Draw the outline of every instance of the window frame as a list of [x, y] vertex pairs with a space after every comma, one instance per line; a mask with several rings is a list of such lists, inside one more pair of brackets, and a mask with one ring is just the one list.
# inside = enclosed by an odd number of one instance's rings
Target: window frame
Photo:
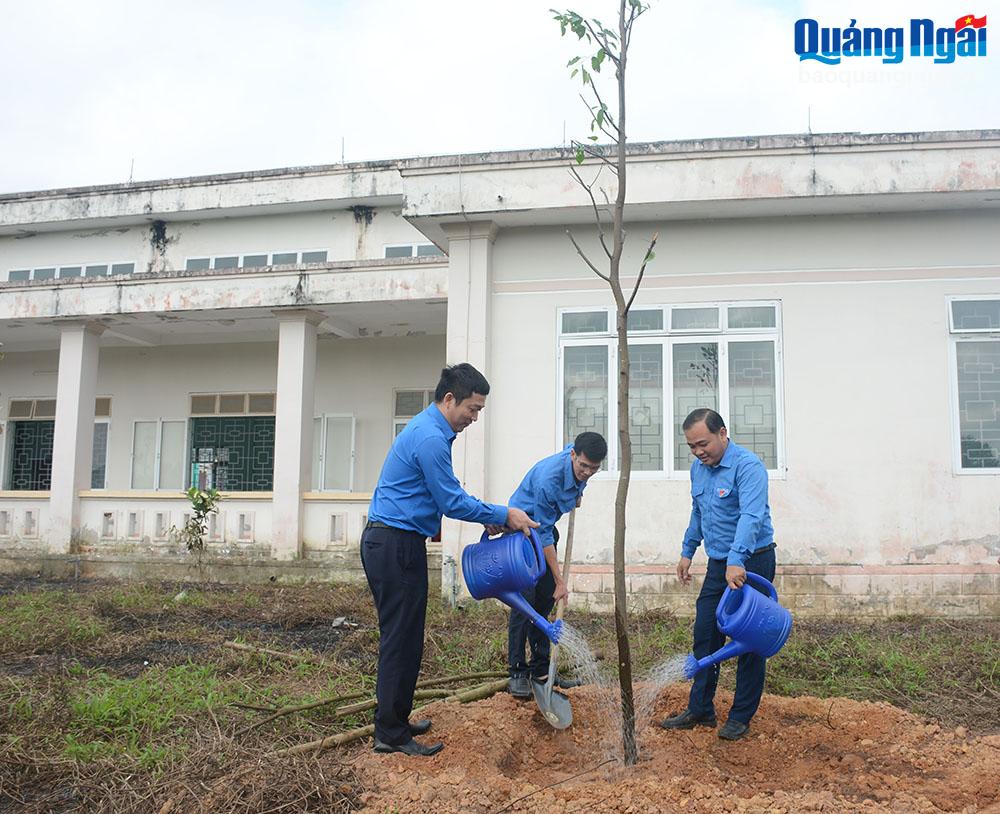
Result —
[[[629, 331], [629, 345], [659, 344], [663, 347], [662, 364], [663, 467], [658, 470], [632, 470], [631, 479], [639, 481], [688, 481], [691, 471], [676, 469], [674, 463], [674, 443], [672, 436], [675, 421], [673, 383], [673, 348], [679, 344], [717, 343], [719, 350], [719, 411], [728, 427], [730, 423], [729, 362], [730, 343], [770, 341], [774, 347], [775, 369], [776, 455], [775, 468], [767, 468], [769, 480], [784, 480], [786, 476], [786, 453], [785, 448], [782, 301], [778, 299], [760, 299], [636, 305], [636, 310], [647, 311], [662, 309], [664, 316], [663, 330]], [[555, 378], [556, 402], [555, 430], [556, 446], [562, 449], [564, 432], [565, 388], [564, 347], [606, 345], [608, 350], [608, 449], [607, 466], [592, 477], [597, 480], [616, 480], [620, 474], [619, 462], [617, 389], [614, 385], [618, 354], [614, 309], [604, 306], [574, 306], [556, 309], [555, 332], [557, 374]], [[771, 328], [728, 329], [728, 308], [771, 305], [775, 310], [775, 326]], [[719, 329], [671, 329], [673, 307], [684, 308], [719, 308]], [[608, 313], [608, 332], [562, 333], [562, 314], [567, 313], [586, 313], [600, 311]]]
[[951, 437], [952, 471], [955, 476], [1000, 476], [1000, 467], [966, 468], [962, 466], [961, 433], [961, 417], [958, 393], [958, 370], [957, 357], [959, 344], [964, 343], [1000, 342], [1000, 329], [956, 329], [953, 320], [953, 303], [957, 301], [1000, 301], [1000, 294], [976, 294], [972, 295], [952, 295], [945, 298], [946, 316], [946, 323], [948, 327], [948, 376], [949, 400], [951, 415]]
[[[60, 280], [104, 279], [113, 277], [135, 275], [138, 264], [135, 260], [112, 260], [106, 261], [78, 262], [74, 261], [27, 267], [21, 266], [8, 269], [6, 282], [40, 282], [53, 283]], [[53, 269], [53, 277], [40, 280], [36, 279], [35, 271]], [[112, 274], [113, 266], [132, 265], [132, 272], [117, 274]], [[100, 266], [106, 267], [107, 271], [104, 275], [87, 275], [87, 269]], [[60, 273], [63, 268], [76, 268], [80, 269], [80, 275], [62, 277]], [[20, 280], [10, 281], [11, 272], [23, 272], [27, 271], [29, 275], [27, 280]]]
[[[345, 418], [351, 420], [351, 432], [350, 467], [347, 492], [354, 492], [357, 451], [356, 443], [357, 421], [355, 414], [341, 413], [322, 413], [314, 417], [314, 429], [316, 420], [320, 421], [319, 445], [317, 459], [319, 469], [318, 473], [313, 473], [314, 491], [319, 492], [340, 492], [344, 490], [327, 488], [325, 482], [325, 460], [328, 426], [328, 419]], [[318, 439], [314, 438], [313, 443], [317, 443]]]
[[421, 412], [433, 403], [435, 388], [407, 387], [396, 387], [392, 389], [391, 402], [392, 406], [390, 428], [390, 446], [395, 440], [399, 433], [396, 430], [398, 424], [402, 424], [400, 431], [414, 418], [420, 413], [407, 417], [400, 416], [396, 414], [397, 393], [406, 392], [422, 392], [424, 396]]
[[[128, 487], [130, 491], [177, 491], [182, 492], [186, 489], [189, 478], [190, 462], [189, 440], [190, 436], [190, 418], [136, 418], [131, 419], [130, 460]], [[184, 441], [182, 479], [182, 485], [178, 488], [161, 486], [160, 481], [162, 439], [163, 425], [167, 422], [179, 422], [184, 424]], [[156, 423], [156, 439], [153, 462], [153, 486], [151, 490], [137, 488], [132, 485], [134, 481], [135, 447], [135, 433], [136, 423]]]
[[[103, 424], [107, 425], [107, 431], [105, 443], [104, 470], [104, 485], [100, 487], [94, 487], [91, 482], [88, 488], [95, 491], [100, 491], [107, 490], [107, 486], [110, 472], [109, 471], [111, 440], [110, 430], [111, 416], [105, 417], [95, 417], [94, 425]], [[90, 467], [93, 471], [93, 460]], [[91, 477], [94, 476], [92, 471]]]

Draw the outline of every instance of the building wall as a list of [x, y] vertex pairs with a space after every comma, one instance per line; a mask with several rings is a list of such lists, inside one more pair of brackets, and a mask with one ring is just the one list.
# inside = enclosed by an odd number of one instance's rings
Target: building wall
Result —
[[[1000, 475], [956, 473], [947, 304], [948, 295], [1000, 294], [1000, 235], [996, 215], [940, 214], [631, 225], [632, 256], [622, 267], [635, 273], [636, 245], [658, 230], [661, 238], [636, 304], [644, 305], [742, 300], [781, 301], [785, 471], [773, 475], [769, 493], [780, 562], [789, 569], [789, 590], [801, 591], [808, 580], [823, 582], [818, 607], [826, 610], [825, 592], [867, 598], [872, 579], [891, 581], [875, 595], [906, 594], [908, 585], [933, 605], [942, 589], [961, 596], [963, 582], [994, 563], [1000, 548]], [[505, 501], [532, 463], [561, 446], [558, 406], [557, 313], [563, 307], [614, 307], [607, 285], [585, 270], [561, 229], [503, 230], [495, 243], [488, 480], [491, 500]], [[672, 571], [690, 512], [689, 480], [634, 473], [628, 515], [628, 562], [633, 568], [634, 590], [650, 602], [673, 603]], [[574, 559], [593, 568], [578, 573], [578, 598], [606, 604], [612, 555], [615, 480], [599, 474], [591, 481], [578, 517]], [[844, 574], [791, 581], [796, 566], [848, 567]], [[979, 608], [979, 593], [956, 604]]]
[[184, 270], [187, 258], [270, 253], [282, 251], [327, 250], [329, 261], [383, 258], [386, 244], [426, 243], [427, 239], [393, 209], [370, 209], [371, 219], [348, 209], [280, 215], [253, 216], [185, 221], [171, 220], [166, 223], [161, 256], [154, 251], [151, 225], [54, 232], [38, 232], [12, 237], [0, 237], [0, 281], [6, 281], [8, 272], [13, 269], [115, 262], [134, 262], [136, 272]]

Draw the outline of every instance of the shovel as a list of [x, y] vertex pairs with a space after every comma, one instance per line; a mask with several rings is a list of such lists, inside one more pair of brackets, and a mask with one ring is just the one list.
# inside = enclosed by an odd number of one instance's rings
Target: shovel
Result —
[[[569, 697], [554, 688], [557, 667], [559, 644], [553, 644], [551, 648], [549, 671], [547, 681], [543, 683], [533, 678], [531, 682], [535, 701], [544, 718], [555, 728], [560, 730], [568, 728], [573, 720], [571, 703]], [[563, 581], [568, 585], [575, 521], [575, 508], [569, 514], [567, 537], [563, 568]], [[556, 621], [561, 620], [566, 602], [563, 598], [557, 605]]]

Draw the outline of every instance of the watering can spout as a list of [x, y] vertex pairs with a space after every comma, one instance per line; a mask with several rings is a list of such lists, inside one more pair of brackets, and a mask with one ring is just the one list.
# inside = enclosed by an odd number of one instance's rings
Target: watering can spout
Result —
[[558, 644], [563, 624], [562, 619], [551, 623], [534, 610], [520, 593], [507, 592], [499, 594], [496, 598], [528, 617], [537, 627], [543, 631], [553, 644]]
[[736, 657], [750, 650], [749, 646], [741, 642], [731, 641], [714, 653], [699, 659], [692, 655], [688, 655], [684, 667], [685, 678], [691, 679], [700, 671], [730, 658]]

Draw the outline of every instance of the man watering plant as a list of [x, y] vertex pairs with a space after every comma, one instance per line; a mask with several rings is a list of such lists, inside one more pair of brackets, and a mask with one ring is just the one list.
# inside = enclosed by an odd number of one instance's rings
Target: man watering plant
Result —
[[[748, 570], [773, 581], [775, 570], [775, 546], [768, 502], [768, 478], [766, 468], [757, 456], [729, 439], [722, 417], [714, 410], [703, 408], [692, 411], [681, 425], [694, 458], [691, 468], [692, 511], [677, 568], [677, 576], [684, 585], [691, 583], [690, 566], [697, 547], [704, 540], [708, 563], [705, 579], [696, 604], [693, 655], [700, 659], [719, 649], [726, 639], [716, 626], [716, 609], [727, 585], [735, 591], [744, 585]], [[754, 653], [745, 653], [738, 658], [735, 695], [727, 722], [718, 733], [722, 739], [737, 740], [746, 735], [763, 693], [766, 659]], [[701, 671], [694, 676], [686, 711], [660, 722], [664, 729], [688, 729], [698, 726], [716, 727], [714, 700], [719, 671], [718, 663]]]
[[439, 533], [442, 515], [471, 522], [506, 526], [524, 532], [539, 525], [519, 508], [487, 504], [465, 493], [453, 472], [452, 444], [458, 434], [478, 419], [490, 389], [487, 379], [468, 362], [443, 369], [435, 392], [434, 403], [410, 421], [391, 446], [371, 501], [367, 524], [361, 539], [362, 564], [377, 608], [380, 634], [377, 677], [374, 750], [378, 752], [402, 752], [408, 755], [430, 756], [441, 750], [443, 744], [423, 745], [412, 737], [430, 730], [431, 721], [408, 722], [422, 656], [428, 587], [426, 539]]
[[[564, 514], [579, 505], [583, 491], [589, 478], [599, 470], [607, 452], [606, 440], [599, 433], [583, 432], [561, 451], [538, 462], [530, 469], [510, 499], [510, 505], [521, 508], [539, 523], [538, 531], [546, 561], [546, 571], [534, 587], [522, 591], [522, 595], [542, 617], [547, 617], [557, 602], [569, 594], [557, 565], [556, 546], [559, 531], [554, 526]], [[548, 676], [550, 653], [549, 637], [522, 613], [511, 609], [508, 628], [509, 693], [517, 698], [530, 698], [532, 694], [529, 677], [544, 681]], [[570, 681], [559, 680], [558, 685], [564, 688], [576, 685]], [[526, 658], [526, 642], [530, 647], [530, 658]]]

